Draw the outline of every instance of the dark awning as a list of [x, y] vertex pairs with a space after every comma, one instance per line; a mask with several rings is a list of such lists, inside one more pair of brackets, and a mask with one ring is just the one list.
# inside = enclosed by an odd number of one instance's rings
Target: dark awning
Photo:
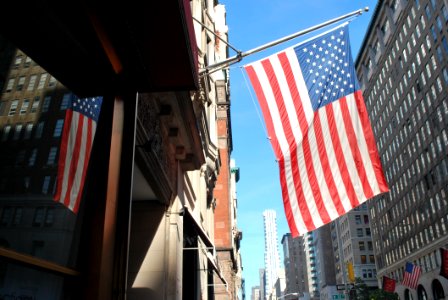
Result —
[[176, 90], [195, 90], [198, 85], [197, 49], [193, 26], [189, 0], [165, 1], [143, 1], [135, 0], [114, 2], [101, 0], [96, 1], [90, 0], [83, 1], [69, 0], [63, 1], [47, 0], [26, 2], [16, 1], [7, 1], [2, 4], [2, 18], [0, 18], [0, 33], [28, 55], [78, 96], [87, 96], [113, 94], [128, 92], [146, 92]]
[[187, 207], [184, 207], [184, 221], [188, 222], [188, 225], [190, 225], [201, 239], [208, 249], [213, 252], [214, 248], [215, 248], [214, 244], [210, 239], [207, 234], [202, 227], [196, 220], [190, 211]]

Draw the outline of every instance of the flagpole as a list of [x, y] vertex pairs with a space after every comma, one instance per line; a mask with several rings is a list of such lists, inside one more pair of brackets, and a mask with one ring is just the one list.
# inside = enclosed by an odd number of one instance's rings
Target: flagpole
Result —
[[366, 6], [364, 9], [360, 9], [333, 19], [327, 21], [309, 28], [292, 34], [260, 46], [244, 52], [238, 51], [236, 55], [211, 65], [207, 66], [199, 71], [199, 74], [202, 75], [211, 71], [209, 70], [213, 70], [213, 72], [226, 67], [230, 65], [241, 61], [245, 57], [252, 54], [259, 52], [268, 48], [290, 40], [297, 37], [329, 25], [347, 18], [360, 15], [365, 11], [366, 12], [370, 9]]

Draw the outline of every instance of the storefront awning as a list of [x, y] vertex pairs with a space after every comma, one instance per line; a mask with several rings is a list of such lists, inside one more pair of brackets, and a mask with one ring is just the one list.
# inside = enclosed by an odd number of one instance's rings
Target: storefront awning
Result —
[[210, 251], [213, 252], [215, 247], [213, 242], [211, 240], [208, 235], [192, 214], [190, 210], [186, 207], [184, 207], [184, 222], [187, 221], [193, 228], [203, 242]]
[[[189, 0], [165, 1], [141, 1], [135, 0], [115, 2], [100, 0], [96, 1], [90, 0], [83, 1], [71, 0], [61, 1], [48, 0], [27, 2], [15, 1], [2, 2], [2, 18], [0, 18], [0, 35], [9, 40], [76, 94], [81, 97], [125, 93], [183, 90], [196, 90], [198, 85], [198, 55]], [[16, 21], [20, 14], [20, 22]]]
[[[207, 234], [203, 229], [201, 225], [197, 222], [191, 211], [186, 207], [184, 207], [184, 226], [186, 221], [193, 229], [206, 246], [206, 253], [209, 264], [216, 273], [223, 283], [227, 286], [227, 282], [222, 274], [216, 259], [216, 253], [214, 243], [210, 239]], [[191, 248], [184, 248], [187, 249], [193, 249]]]
[[212, 267], [220, 279], [221, 279], [222, 283], [226, 285], [227, 288], [228, 284], [226, 280], [222, 274], [220, 269], [216, 261], [216, 256], [212, 254], [209, 252], [207, 252], [207, 256], [209, 263]]

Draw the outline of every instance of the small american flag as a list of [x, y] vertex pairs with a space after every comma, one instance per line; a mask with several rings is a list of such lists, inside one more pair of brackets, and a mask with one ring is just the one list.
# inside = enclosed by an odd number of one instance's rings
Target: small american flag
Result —
[[294, 237], [315, 229], [335, 219], [376, 195], [388, 191], [387, 185], [377, 151], [375, 141], [352, 61], [347, 23], [332, 30], [245, 67], [260, 104], [274, 151], [278, 161], [283, 200], [286, 216], [291, 232]]
[[412, 289], [416, 289], [417, 287], [418, 281], [421, 274], [421, 267], [415, 265], [409, 262], [407, 262], [405, 267], [404, 278], [402, 284], [403, 285], [408, 287]]
[[60, 149], [57, 179], [57, 188], [54, 196], [54, 200], [63, 204], [75, 213], [77, 213], [82, 195], [83, 188], [91, 151], [101, 107], [102, 101], [102, 97], [96, 97], [79, 99], [73, 95], [70, 107], [66, 111]]

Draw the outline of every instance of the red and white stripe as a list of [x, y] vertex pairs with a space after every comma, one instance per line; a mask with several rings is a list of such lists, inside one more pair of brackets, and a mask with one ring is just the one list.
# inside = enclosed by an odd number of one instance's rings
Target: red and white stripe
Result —
[[285, 211], [292, 236], [298, 236], [317, 228], [337, 218], [377, 194], [388, 191], [370, 124], [361, 92], [357, 91], [314, 112], [311, 103], [300, 66], [293, 48], [283, 51], [245, 67], [260, 104], [274, 151], [279, 162], [280, 176]]
[[81, 113], [67, 109], [60, 150], [58, 168], [57, 189], [53, 199], [63, 204], [76, 213], [77, 213], [82, 195], [82, 192], [93, 141], [96, 129], [96, 122]]

